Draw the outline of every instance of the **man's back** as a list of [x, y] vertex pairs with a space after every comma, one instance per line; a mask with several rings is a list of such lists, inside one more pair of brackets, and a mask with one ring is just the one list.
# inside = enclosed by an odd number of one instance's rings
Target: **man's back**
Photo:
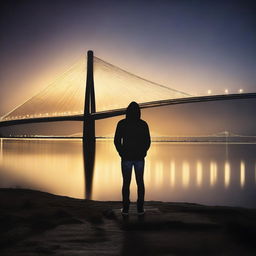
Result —
[[115, 136], [115, 145], [122, 159], [127, 160], [142, 160], [146, 155], [146, 153], [150, 145], [150, 138], [148, 125], [145, 121], [140, 119], [134, 120], [123, 119], [118, 123]]

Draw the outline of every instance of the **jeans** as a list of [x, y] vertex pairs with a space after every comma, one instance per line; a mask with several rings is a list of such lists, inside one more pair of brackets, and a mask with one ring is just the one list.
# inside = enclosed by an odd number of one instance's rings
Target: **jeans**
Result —
[[137, 207], [138, 211], [142, 211], [143, 210], [144, 200], [145, 190], [143, 177], [144, 171], [144, 160], [138, 160], [134, 161], [126, 160], [122, 160], [121, 164], [123, 180], [122, 194], [123, 200], [123, 208], [126, 212], [127, 211], [129, 210], [130, 198], [129, 200], [130, 192], [130, 184], [131, 180], [132, 168], [134, 165], [136, 179], [137, 187], [137, 193], [138, 197], [137, 202]]

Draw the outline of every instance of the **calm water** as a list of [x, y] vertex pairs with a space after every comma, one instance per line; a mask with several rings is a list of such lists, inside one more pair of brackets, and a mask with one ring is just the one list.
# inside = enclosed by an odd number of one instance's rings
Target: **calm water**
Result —
[[[174, 143], [154, 142], [151, 147], [146, 160], [145, 174], [146, 200], [174, 201], [200, 203], [210, 205], [226, 205], [252, 207], [256, 208], [256, 144], [224, 144]], [[56, 194], [79, 198], [84, 198], [86, 194], [86, 186], [91, 192], [91, 198], [98, 200], [121, 200], [121, 181], [120, 160], [111, 141], [97, 141], [96, 148], [94, 169], [88, 171], [88, 160], [84, 153], [81, 140], [53, 140], [23, 139], [19, 140], [9, 139], [1, 139], [0, 156], [0, 187], [7, 187], [30, 188], [45, 191]], [[133, 180], [131, 186], [131, 199], [136, 200], [136, 188], [133, 173]]]

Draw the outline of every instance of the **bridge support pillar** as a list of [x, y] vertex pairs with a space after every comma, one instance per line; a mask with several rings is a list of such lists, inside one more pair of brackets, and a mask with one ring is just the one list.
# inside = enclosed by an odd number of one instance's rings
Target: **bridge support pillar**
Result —
[[95, 135], [95, 120], [92, 114], [96, 112], [95, 101], [94, 83], [93, 70], [93, 52], [88, 50], [87, 55], [87, 71], [86, 88], [85, 97], [84, 110], [83, 133], [83, 158], [84, 162], [85, 180], [85, 199], [91, 199], [92, 191], [93, 177], [95, 157], [95, 150], [96, 146]]
[[88, 51], [87, 54], [87, 69], [86, 90], [85, 94], [84, 113], [83, 134], [83, 139], [88, 141], [91, 140], [95, 140], [95, 121], [91, 114], [96, 112], [96, 110], [94, 86], [93, 67], [93, 51]]

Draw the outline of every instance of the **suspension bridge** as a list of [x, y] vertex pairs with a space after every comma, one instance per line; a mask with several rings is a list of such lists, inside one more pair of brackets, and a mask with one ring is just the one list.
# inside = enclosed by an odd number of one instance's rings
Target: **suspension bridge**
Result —
[[125, 114], [126, 108], [131, 101], [135, 101], [139, 103], [141, 109], [178, 104], [225, 100], [243, 99], [256, 98], [256, 93], [223, 94], [219, 95], [196, 96], [161, 85], [145, 79], [124, 70], [94, 56], [92, 51], [88, 51], [87, 58], [81, 58], [72, 67], [59, 77], [51, 84], [41, 91], [0, 118], [0, 127], [25, 124], [62, 121], [83, 121], [83, 155], [85, 175], [85, 197], [90, 199], [92, 192], [92, 183], [94, 170], [95, 154], [95, 121], [101, 119], [108, 118]]
[[196, 96], [161, 85], [145, 79], [113, 65], [99, 58], [94, 56], [92, 51], [88, 51], [87, 55], [87, 59], [83, 57], [68, 70], [47, 87], [5, 115], [0, 118], [0, 127], [14, 125], [45, 122], [68, 121], [84, 121], [84, 129], [83, 134], [85, 138], [95, 137], [95, 131], [94, 126], [96, 120], [112, 117], [125, 114], [126, 107], [131, 101], [135, 101], [139, 103], [141, 109], [179, 104], [225, 100], [243, 99], [256, 98], [256, 93], [239, 93], [214, 95]]

